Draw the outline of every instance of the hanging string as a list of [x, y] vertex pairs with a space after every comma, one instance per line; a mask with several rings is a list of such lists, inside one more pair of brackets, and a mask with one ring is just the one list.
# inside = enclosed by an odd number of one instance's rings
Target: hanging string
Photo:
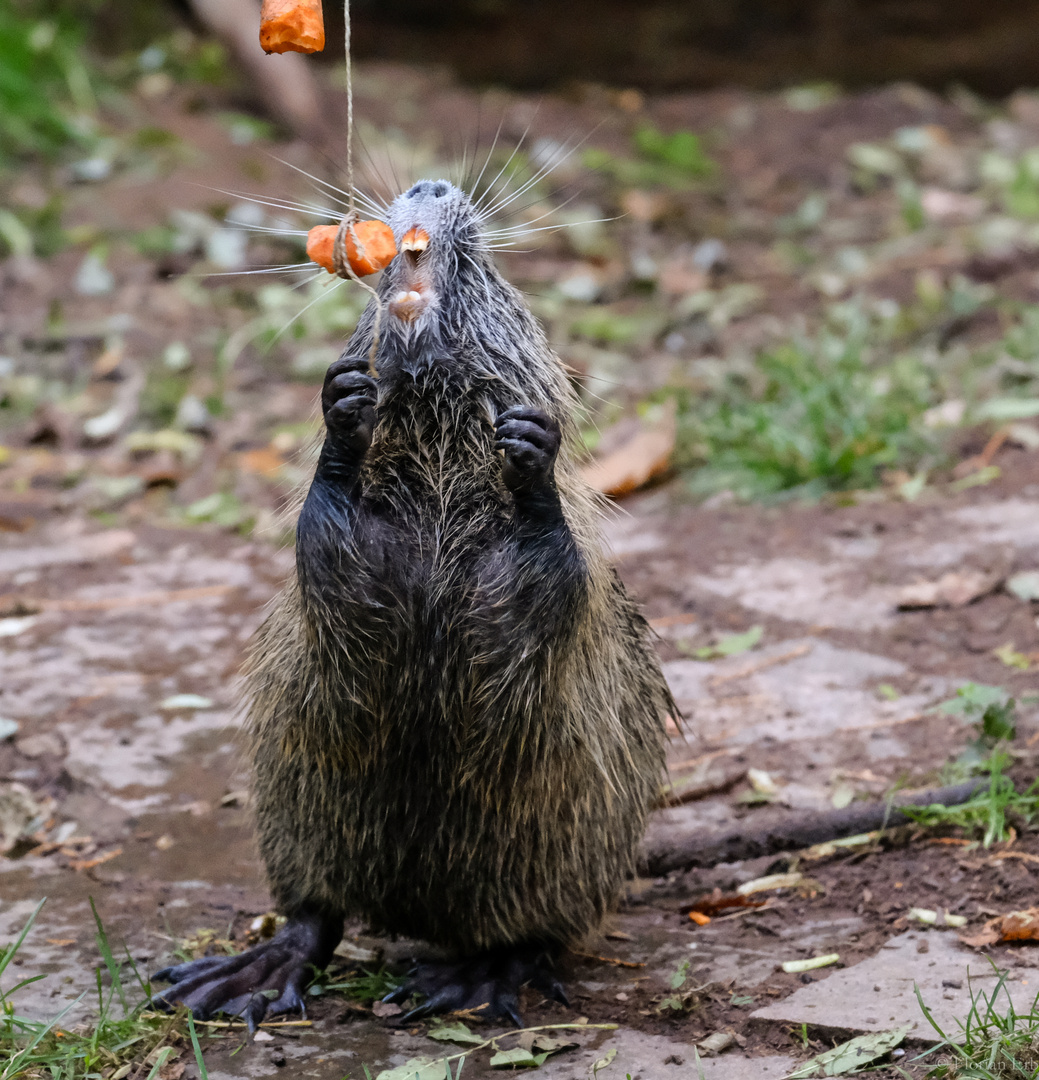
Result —
[[347, 175], [348, 205], [347, 217], [353, 220], [356, 215], [353, 166], [353, 89], [352, 76], [350, 0], [344, 0], [344, 35], [345, 77], [347, 93], [346, 171]]
[[333, 245], [333, 260], [338, 276], [350, 278], [371, 295], [375, 302], [375, 314], [372, 343], [369, 353], [369, 374], [377, 379], [376, 358], [378, 349], [382, 316], [382, 303], [375, 289], [360, 278], [353, 269], [347, 256], [346, 246], [347, 234], [352, 241], [356, 252], [361, 247], [356, 231], [357, 214], [355, 194], [353, 156], [353, 86], [352, 77], [350, 0], [344, 0], [344, 31], [345, 77], [347, 98], [346, 151], [346, 178], [348, 197], [347, 211], [340, 223]]

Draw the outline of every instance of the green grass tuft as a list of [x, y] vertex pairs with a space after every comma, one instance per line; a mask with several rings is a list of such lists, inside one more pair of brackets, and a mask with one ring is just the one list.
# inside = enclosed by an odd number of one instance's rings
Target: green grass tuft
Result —
[[785, 344], [759, 355], [754, 372], [729, 375], [710, 393], [681, 400], [679, 463], [698, 467], [690, 482], [698, 495], [727, 490], [744, 499], [797, 495], [815, 497], [833, 491], [873, 487], [881, 470], [891, 466], [914, 467], [937, 452], [936, 444], [918, 420], [933, 401], [926, 375], [918, 366], [899, 362], [872, 363], [864, 332], [843, 335], [825, 331], [817, 337]]
[[[47, 1022], [20, 1015], [14, 999], [20, 990], [49, 976], [32, 975], [7, 988], [3, 978], [28, 935], [45, 901], [39, 902], [16, 940], [0, 952], [0, 1080], [86, 1080], [90, 1078], [134, 1076], [155, 1080], [161, 1067], [179, 1054], [190, 1027], [191, 1043], [202, 1080], [207, 1076], [192, 1022], [185, 1027], [183, 1011], [167, 1016], [147, 1012], [152, 990], [127, 952], [126, 961], [118, 961], [92, 900], [91, 907], [97, 926], [96, 941], [103, 964], [96, 969], [97, 1010], [94, 1019], [65, 1028], [60, 1022], [89, 994], [85, 991]], [[140, 997], [139, 1004], [130, 1005], [130, 997]], [[104, 985], [103, 971], [109, 976], [109, 986]], [[132, 973], [132, 982], [127, 986], [127, 973]]]
[[321, 973], [308, 990], [310, 994], [315, 996], [330, 993], [342, 994], [350, 999], [367, 1004], [380, 1000], [403, 984], [403, 979], [390, 973], [384, 966], [376, 970], [360, 969], [351, 973], [347, 978], [334, 982], [328, 982], [326, 973]]
[[[924, 1015], [942, 1041], [913, 1061], [918, 1061], [938, 1055], [942, 1060], [928, 1070], [926, 1077], [936, 1080], [1035, 1080], [1039, 1075], [1039, 995], [1034, 999], [1028, 1012], [1023, 1014], [1017, 1012], [1006, 986], [1008, 973], [993, 967], [999, 979], [990, 993], [970, 987], [971, 1004], [966, 1018], [959, 1022], [960, 1032], [951, 1034], [943, 1030], [923, 1000], [918, 987], [915, 992]], [[1005, 996], [1005, 1005], [999, 1000]]]
[[1012, 780], [1003, 773], [1013, 760], [1004, 747], [1016, 737], [1016, 701], [1000, 687], [969, 683], [957, 689], [956, 696], [939, 706], [939, 711], [949, 715], [962, 717], [974, 727], [975, 737], [946, 771], [945, 782], [956, 782], [972, 775], [989, 775], [989, 789], [979, 791], [966, 803], [949, 807], [939, 804], [922, 807], [905, 807], [901, 810], [911, 819], [924, 826], [954, 826], [981, 837], [984, 846], [1007, 839], [1010, 819], [1020, 826], [1029, 827], [1039, 820], [1039, 779], [1019, 794]]

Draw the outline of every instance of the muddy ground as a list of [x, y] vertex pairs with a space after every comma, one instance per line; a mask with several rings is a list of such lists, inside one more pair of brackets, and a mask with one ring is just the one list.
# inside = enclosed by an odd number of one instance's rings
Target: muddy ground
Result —
[[[267, 354], [247, 334], [229, 377], [219, 373], [220, 348], [256, 314], [222, 279], [179, 276], [215, 269], [195, 251], [139, 252], [129, 232], [167, 225], [171, 211], [234, 202], [211, 188], [300, 195], [300, 181], [261, 146], [233, 141], [205, 101], [177, 88], [141, 96], [134, 107], [174, 137], [170, 160], [150, 172], [133, 159], [104, 184], [66, 186], [66, 227], [86, 230], [83, 241], [47, 259], [7, 260], [0, 319], [18, 374], [63, 386], [8, 422], [0, 494], [0, 712], [19, 728], [0, 743], [0, 778], [23, 785], [47, 812], [40, 832], [0, 861], [0, 936], [11, 938], [43, 896], [48, 901], [16, 964], [49, 977], [23, 991], [22, 1010], [50, 1016], [92, 984], [97, 957], [89, 901], [144, 971], [154, 971], [201, 928], [238, 941], [269, 904], [253, 842], [235, 714], [236, 678], [244, 647], [292, 562], [282, 515], [305, 466], [320, 373], [291, 364], [300, 347], [285, 339]], [[723, 499], [695, 505], [681, 476], [621, 503], [606, 531], [621, 574], [657, 628], [664, 667], [687, 722], [671, 747], [675, 777], [698, 776], [703, 796], [655, 814], [650, 838], [762, 821], [905, 787], [932, 785], [975, 733], [935, 707], [968, 680], [1001, 686], [1020, 698], [1035, 689], [1034, 672], [1005, 664], [993, 651], [1007, 644], [1026, 659], [1039, 648], [1035, 609], [1001, 587], [1011, 573], [1038, 569], [1039, 453], [1008, 445], [998, 452], [999, 478], [955, 493], [948, 485], [905, 503], [889, 490], [811, 505], [742, 506]], [[915, 984], [950, 1031], [969, 1008], [968, 971], [986, 987], [994, 980], [986, 955], [909, 921], [910, 907], [945, 908], [976, 930], [991, 916], [1033, 904], [1039, 842], [1031, 833], [987, 850], [910, 828], [866, 847], [810, 859], [780, 856], [635, 882], [601, 937], [568, 962], [571, 1009], [526, 996], [528, 1023], [617, 1023], [616, 1031], [591, 1029], [541, 1068], [545, 1076], [582, 1077], [614, 1047], [605, 1077], [693, 1076], [694, 1043], [727, 1030], [737, 1041], [702, 1064], [706, 1077], [776, 1077], [846, 1035], [914, 1023], [903, 1064], [932, 1037], [911, 990]], [[574, 368], [607, 386], [615, 416], [660, 384], [679, 347], [693, 360], [770, 340], [778, 321], [811, 316], [826, 295], [763, 241], [764, 223], [796, 209], [807, 191], [828, 184], [845, 226], [835, 242], [880, 240], [894, 199], [889, 190], [849, 193], [843, 149], [913, 122], [941, 123], [965, 145], [984, 137], [982, 121], [968, 109], [905, 87], [851, 97], [810, 112], [735, 91], [646, 102], [591, 89], [578, 101], [473, 94], [426, 74], [375, 67], [362, 71], [360, 101], [367, 122], [407, 145], [423, 169], [451, 155], [450, 130], [472, 130], [480, 110], [506, 115], [506, 139], [533, 123], [536, 137], [565, 140], [600, 123], [596, 143], [620, 145], [633, 109], [648, 109], [658, 121], [718, 132], [713, 150], [732, 183], [668, 196], [641, 221], [634, 213], [601, 252], [580, 252], [555, 239], [528, 256], [504, 255], [505, 269], [555, 313], [550, 285], [587, 274], [611, 301], [627, 246], [636, 241], [670, 272], [675, 296], [706, 283], [689, 252], [729, 221], [726, 264], [709, 272], [717, 289], [754, 284], [754, 305], [680, 345], [646, 340], [619, 352], [566, 338], [559, 345]], [[357, 1076], [447, 1052], [418, 1026], [401, 1030], [333, 997], [314, 999], [310, 1027], [273, 1029], [273, 1042], [213, 1037], [206, 1050], [209, 1076]], [[177, 388], [202, 400], [219, 388], [224, 405], [176, 444], [130, 442], [138, 401], [108, 435], [85, 424], [120, 404], [120, 390], [161, 365], [171, 343], [185, 346], [195, 365]], [[1030, 256], [981, 254], [945, 233], [942, 246], [904, 245], [870, 270], [870, 288], [907, 295], [921, 270], [968, 271], [1025, 300], [1039, 292]], [[685, 913], [697, 896], [797, 866], [809, 881], [699, 927]], [[898, 610], [901, 587], [966, 567], [989, 575], [991, 585], [975, 601], [953, 609]], [[1039, 991], [1039, 958], [1025, 945], [988, 950], [1020, 1003]], [[103, 234], [119, 254], [108, 289], [76, 288], [85, 252]], [[1027, 701], [1020, 706], [1015, 778], [1031, 781], [1039, 715]], [[695, 650], [758, 625], [763, 636], [750, 652], [698, 660]], [[799, 976], [781, 973], [781, 962], [837, 951], [840, 965]], [[411, 944], [376, 941], [349, 927], [355, 947], [404, 958]], [[673, 974], [688, 961], [681, 1009], [662, 1007]], [[575, 176], [577, 194], [615, 212], [593, 178]], [[228, 521], [196, 509], [214, 491], [227, 495]], [[288, 143], [276, 154], [315, 169], [310, 148]], [[762, 803], [747, 770], [766, 772], [775, 789]], [[489, 1073], [485, 1050], [466, 1062], [468, 1076]], [[18, 197], [38, 199], [41, 179], [26, 176]], [[976, 453], [985, 434], [965, 434], [963, 454]], [[983, 336], [987, 326], [967, 320], [955, 333]], [[335, 349], [334, 326], [317, 347]]]
[[[2, 775], [54, 798], [51, 831], [62, 842], [3, 861], [3, 929], [10, 936], [42, 897], [49, 897], [21, 967], [53, 974], [26, 993], [33, 1011], [51, 1012], [90, 983], [96, 957], [88, 901], [92, 897], [109, 931], [147, 971], [164, 963], [174, 945], [204, 927], [241, 941], [248, 924], [270, 906], [253, 844], [233, 716], [236, 670], [243, 646], [286, 569], [289, 552], [207, 530], [90, 530], [58, 515], [4, 541], [0, 570], [36, 614], [7, 617], [2, 658], [3, 714], [21, 719], [21, 733], [0, 745]], [[610, 526], [621, 571], [664, 632], [695, 636], [765, 626], [762, 645], [750, 652], [715, 662], [682, 657], [671, 639], [660, 642], [669, 679], [688, 718], [688, 732], [672, 741], [677, 777], [692, 759], [722, 765], [713, 795], [656, 814], [651, 834], [745, 822], [830, 804], [838, 784], [875, 796], [897, 783], [925, 787], [972, 736], [960, 720], [928, 711], [964, 681], [977, 680], [1027, 692], [1034, 680], [999, 667], [992, 644], [1036, 633], [1033, 614], [1021, 601], [997, 591], [960, 611], [897, 613], [890, 597], [901, 583], [982, 557], [1001, 560], [1005, 572], [1034, 566], [1039, 488], [1036, 463], [1023, 457], [996, 489], [912, 509], [881, 502], [856, 507], [710, 510], [677, 504], [667, 489], [636, 498]], [[1032, 904], [1039, 844], [1031, 834], [987, 851], [909, 830], [875, 846], [797, 864], [814, 885], [774, 895], [767, 905], [695, 927], [683, 913], [697, 896], [796, 865], [785, 855], [635, 883], [603, 938], [586, 950], [636, 967], [575, 956], [570, 965], [573, 1009], [526, 998], [528, 1023], [564, 1022], [580, 1015], [622, 1027], [586, 1041], [596, 1050], [619, 1046], [613, 1068], [648, 1077], [667, 1074], [677, 1058], [692, 1060], [692, 1042], [729, 1029], [746, 1042], [707, 1062], [707, 1076], [778, 1075], [805, 1054], [799, 1024], [819, 1043], [848, 1031], [883, 1029], [913, 1018], [919, 1040], [931, 1034], [904, 984], [924, 979], [938, 952], [944, 981], [929, 1004], [946, 1018], [964, 1014], [966, 969], [985, 979], [986, 958], [954, 943], [952, 931], [911, 929], [909, 907], [947, 908], [975, 929], [991, 915]], [[337, 1000], [319, 999], [310, 1029], [277, 1036], [299, 1076], [355, 1075], [361, 1061], [378, 1070], [437, 1048], [416, 1029], [398, 1032]], [[818, 1024], [796, 995], [854, 971], [908, 936], [916, 938], [880, 974], [904, 983], [871, 1001], [843, 1000], [844, 1013]], [[230, 1059], [231, 1039], [209, 1050], [210, 1075], [264, 1075], [270, 1044], [255, 1044]], [[659, 1013], [671, 976], [688, 959], [691, 984], [703, 988], [689, 1014]], [[1026, 994], [1037, 963], [1027, 946], [990, 951]], [[752, 808], [743, 803], [748, 767], [767, 771], [779, 786], [776, 803]], [[798, 977], [777, 972], [779, 962], [838, 951], [842, 967]], [[1025, 707], [1020, 724], [1021, 778], [1030, 772], [1037, 717]], [[589, 1065], [574, 1052], [543, 1067], [558, 1076], [581, 1076]], [[407, 943], [376, 943], [352, 926], [361, 946], [406, 955]]]

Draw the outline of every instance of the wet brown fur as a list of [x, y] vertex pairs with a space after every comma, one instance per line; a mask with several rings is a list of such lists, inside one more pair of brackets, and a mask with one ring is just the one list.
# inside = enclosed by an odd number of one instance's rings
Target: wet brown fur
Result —
[[[565, 372], [522, 299], [495, 271], [469, 200], [458, 191], [457, 216], [426, 223], [445, 262], [428, 268], [436, 287], [434, 308], [422, 325], [385, 328], [379, 359], [378, 421], [361, 472], [361, 509], [315, 507], [297, 548], [299, 568], [254, 641], [248, 673], [250, 732], [259, 841], [276, 903], [289, 914], [307, 907], [362, 917], [383, 931], [413, 936], [464, 954], [521, 943], [574, 945], [600, 922], [630, 869], [663, 768], [664, 719], [673, 706], [645, 625], [599, 547], [600, 504], [580, 478], [575, 460], [577, 401]], [[519, 521], [494, 442], [494, 417], [517, 403], [542, 409], [562, 425], [563, 441], [554, 474], [573, 549]], [[347, 349], [363, 356], [371, 342], [373, 310], [369, 308]], [[389, 215], [398, 236], [413, 223], [400, 197]], [[383, 300], [397, 287], [392, 266], [381, 285]]]

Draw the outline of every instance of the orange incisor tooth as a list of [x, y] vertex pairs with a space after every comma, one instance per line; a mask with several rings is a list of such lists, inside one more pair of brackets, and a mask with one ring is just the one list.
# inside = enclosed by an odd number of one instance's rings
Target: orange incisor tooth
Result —
[[401, 241], [401, 251], [410, 251], [421, 252], [427, 249], [429, 242], [429, 235], [425, 230], [415, 225], [404, 235]]

